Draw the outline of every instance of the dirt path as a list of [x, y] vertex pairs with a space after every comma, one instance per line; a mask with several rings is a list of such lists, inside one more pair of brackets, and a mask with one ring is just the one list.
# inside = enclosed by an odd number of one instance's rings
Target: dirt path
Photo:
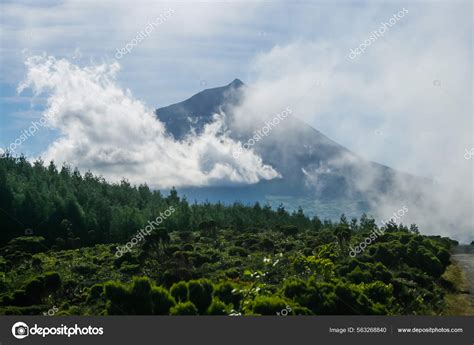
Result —
[[468, 286], [469, 294], [471, 300], [474, 306], [474, 246], [459, 246], [455, 248], [454, 252], [451, 257], [465, 273]]

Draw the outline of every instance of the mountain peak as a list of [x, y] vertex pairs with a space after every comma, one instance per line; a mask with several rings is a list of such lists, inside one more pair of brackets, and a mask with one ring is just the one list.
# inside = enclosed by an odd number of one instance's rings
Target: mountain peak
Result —
[[237, 78], [233, 80], [228, 86], [239, 87], [243, 86], [245, 84], [239, 79]]
[[224, 111], [239, 102], [241, 95], [241, 88], [245, 86], [243, 82], [236, 78], [230, 84], [223, 86], [206, 89], [196, 94], [182, 102], [170, 105], [166, 107], [157, 109], [155, 112], [156, 116], [165, 124], [168, 131], [172, 134], [174, 138], [181, 140], [193, 129], [199, 134], [206, 124], [214, 121], [214, 114]]

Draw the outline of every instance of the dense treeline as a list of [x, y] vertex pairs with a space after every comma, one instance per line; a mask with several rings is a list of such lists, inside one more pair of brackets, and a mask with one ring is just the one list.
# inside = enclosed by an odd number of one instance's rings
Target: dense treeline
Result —
[[150, 220], [154, 219], [171, 205], [175, 205], [176, 213], [165, 225], [168, 231], [196, 229], [202, 223], [212, 220], [220, 227], [232, 227], [240, 229], [251, 227], [269, 228], [281, 225], [293, 225], [304, 228], [321, 228], [322, 222], [316, 218], [310, 220], [301, 211], [289, 214], [282, 207], [274, 213], [268, 205], [262, 206], [257, 203], [251, 208], [238, 203], [227, 207], [221, 204], [191, 204], [184, 198], [180, 198], [173, 188], [166, 197], [158, 191], [152, 191], [145, 184], [135, 187], [125, 180], [118, 184], [109, 184], [102, 178], [87, 172], [83, 177], [77, 169], [73, 170], [65, 164], [59, 171], [52, 161], [46, 168], [40, 160], [31, 165], [25, 158], [6, 157], [0, 160], [0, 226], [3, 230], [0, 234], [0, 246], [15, 237], [32, 234], [44, 237], [48, 245], [55, 245], [61, 248], [71, 248], [100, 243], [124, 242]]
[[[173, 190], [166, 196], [145, 186], [134, 187], [125, 181], [113, 185], [89, 173], [83, 175], [65, 166], [58, 171], [52, 162], [47, 168], [40, 162], [31, 164], [24, 159], [8, 157], [0, 160], [0, 223], [1, 229], [0, 276], [0, 314], [42, 314], [52, 310], [56, 315], [106, 315], [141, 314], [182, 315], [288, 315], [363, 314], [438, 314], [445, 306], [444, 295], [450, 284], [441, 277], [450, 262], [449, 248], [456, 243], [446, 238], [422, 236], [415, 225], [408, 227], [391, 223], [381, 228], [382, 234], [355, 258], [350, 255], [351, 246], [358, 244], [379, 228], [373, 219], [366, 216], [349, 220], [342, 216], [339, 222], [322, 221], [316, 217], [309, 219], [301, 210], [290, 214], [283, 207], [273, 210], [268, 206], [254, 205], [190, 204]], [[117, 255], [117, 247], [122, 246], [140, 229], [170, 206], [176, 211], [128, 252]]]

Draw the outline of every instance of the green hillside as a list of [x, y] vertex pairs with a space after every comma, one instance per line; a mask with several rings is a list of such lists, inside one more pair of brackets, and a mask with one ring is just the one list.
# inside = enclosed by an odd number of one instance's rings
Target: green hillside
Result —
[[[351, 314], [372, 315], [441, 314], [446, 307], [445, 295], [451, 286], [442, 276], [450, 262], [450, 249], [456, 242], [446, 238], [422, 236], [415, 225], [409, 227], [391, 223], [380, 229], [370, 217], [349, 220], [342, 216], [339, 222], [309, 218], [300, 210], [289, 214], [282, 206], [275, 210], [267, 205], [250, 205], [194, 204], [182, 199], [174, 189], [166, 196], [143, 185], [135, 187], [124, 181], [118, 184], [107, 183], [104, 179], [66, 167], [58, 169], [52, 163], [45, 168], [41, 162], [31, 164], [23, 158], [6, 157], [0, 160], [0, 289], [0, 314], [106, 315], [125, 314], [196, 315], [314, 315]], [[379, 235], [360, 253], [354, 257], [351, 249], [373, 236], [375, 229]]]

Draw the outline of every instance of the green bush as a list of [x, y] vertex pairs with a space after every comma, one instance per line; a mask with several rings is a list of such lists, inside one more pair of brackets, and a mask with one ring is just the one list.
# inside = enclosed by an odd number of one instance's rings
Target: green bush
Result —
[[153, 305], [153, 315], [168, 315], [171, 307], [175, 306], [175, 301], [167, 290], [161, 287], [154, 287], [151, 292], [151, 296]]
[[380, 310], [375, 306], [373, 304], [364, 293], [362, 289], [357, 286], [352, 284], [338, 283], [335, 288], [335, 293], [337, 297], [337, 315], [369, 315], [380, 314], [384, 312]]
[[[110, 282], [106, 283], [104, 288], [106, 300], [106, 310], [108, 315], [167, 315], [172, 307], [175, 305], [175, 301], [166, 289], [154, 286], [147, 277], [134, 277], [130, 290], [125, 284], [118, 282]], [[96, 295], [101, 291], [97, 287]]]
[[407, 253], [411, 259], [410, 263], [416, 267], [436, 278], [440, 277], [444, 271], [444, 268], [439, 259], [429, 250], [426, 247], [418, 245], [418, 244], [412, 241], [409, 243], [409, 247]]
[[108, 315], [131, 315], [131, 309], [129, 305], [131, 301], [131, 295], [127, 288], [123, 283], [110, 281], [112, 282], [107, 282], [104, 286], [105, 293], [107, 300], [106, 310]]
[[209, 280], [203, 279], [198, 280], [193, 280], [188, 283], [189, 295], [189, 299], [197, 308], [200, 314], [204, 314], [209, 307], [212, 302], [213, 285]]
[[243, 297], [243, 295], [240, 291], [237, 285], [229, 282], [222, 282], [215, 287], [214, 294], [218, 299], [222, 301], [226, 304], [232, 304], [234, 308], [238, 308]]
[[178, 302], [183, 302], [188, 301], [188, 285], [185, 281], [180, 281], [180, 282], [173, 284], [170, 289], [170, 292], [174, 299]]
[[364, 292], [373, 302], [387, 305], [390, 304], [393, 297], [393, 286], [390, 284], [387, 285], [380, 281], [376, 281], [363, 285], [362, 288]]
[[[292, 291], [296, 294], [294, 299], [299, 305], [309, 308], [315, 315], [332, 315], [337, 314], [337, 297], [334, 292], [334, 284], [330, 283], [317, 281], [316, 279], [310, 278], [305, 290], [302, 290], [302, 286], [301, 283], [295, 285], [292, 290], [290, 289], [287, 291]], [[297, 293], [298, 290], [302, 293]]]
[[[252, 312], [256, 314], [265, 315], [277, 315], [281, 314], [283, 310], [286, 310], [288, 303], [280, 297], [276, 296], [258, 296], [252, 303]], [[288, 315], [292, 314], [292, 311], [287, 313]]]
[[373, 272], [374, 278], [377, 280], [381, 281], [386, 284], [388, 284], [392, 281], [393, 277], [392, 273], [389, 271], [385, 265], [379, 262], [378, 262], [371, 268], [371, 272]]
[[198, 315], [198, 311], [196, 307], [193, 303], [188, 301], [188, 302], [183, 303], [179, 303], [170, 309], [171, 316], [172, 315]]
[[299, 295], [300, 296], [301, 296], [305, 295], [308, 291], [306, 284], [303, 280], [299, 279], [289, 279], [284, 282], [283, 287], [283, 295], [291, 299], [297, 299]]
[[210, 315], [228, 315], [228, 308], [225, 303], [218, 299], [219, 298], [214, 298], [212, 301], [212, 302], [207, 311], [207, 314]]
[[450, 255], [449, 251], [443, 248], [438, 248], [437, 254], [436, 255], [438, 259], [439, 259], [443, 266], [445, 268], [450, 265]]
[[146, 277], [135, 277], [133, 280], [133, 284], [131, 290], [131, 297], [133, 301], [133, 308], [134, 314], [139, 315], [151, 315], [153, 312], [153, 307], [151, 291], [152, 289], [150, 280]]
[[367, 271], [361, 269], [360, 266], [358, 266], [347, 275], [347, 278], [351, 281], [358, 284], [358, 283], [369, 282], [373, 280], [371, 273]]

